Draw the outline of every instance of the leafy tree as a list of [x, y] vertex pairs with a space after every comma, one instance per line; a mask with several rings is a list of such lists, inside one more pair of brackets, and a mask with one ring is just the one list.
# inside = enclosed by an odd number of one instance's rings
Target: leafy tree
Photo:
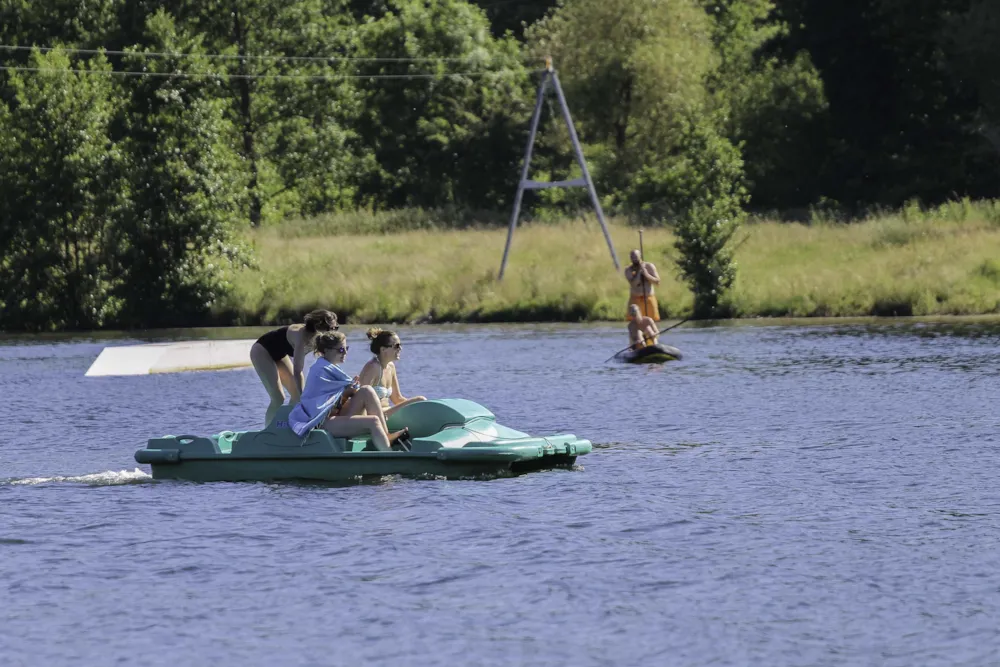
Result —
[[707, 108], [708, 94], [704, 81], [718, 62], [712, 46], [710, 20], [694, 0], [570, 0], [529, 30], [530, 53], [536, 56], [552, 55], [583, 137], [589, 143], [607, 143], [614, 154], [610, 162], [598, 175], [604, 189], [627, 190], [629, 182], [651, 155], [669, 152], [671, 137], [659, 127], [668, 119]]
[[352, 22], [345, 10], [347, 0], [172, 0], [165, 2], [142, 0], [130, 4], [122, 19], [123, 28], [130, 26], [131, 43], [144, 44], [143, 32], [135, 28], [160, 7], [169, 13], [184, 31], [201, 36], [203, 51], [224, 56], [210, 60], [213, 71], [230, 76], [227, 86], [218, 88], [217, 94], [228, 101], [228, 115], [239, 133], [236, 146], [248, 170], [247, 216], [254, 226], [275, 217], [291, 214], [311, 215], [352, 203], [356, 193], [354, 183], [363, 158], [347, 149], [353, 135], [345, 126], [357, 112], [355, 91], [346, 77], [352, 73], [349, 63], [336, 59], [352, 52]]
[[715, 125], [703, 116], [688, 116], [673, 124], [670, 132], [679, 138], [671, 154], [659, 156], [641, 169], [630, 192], [632, 208], [653, 219], [667, 219], [673, 222], [680, 274], [689, 285], [694, 295], [694, 318], [708, 318], [727, 315], [721, 308], [722, 298], [735, 279], [737, 269], [730, 242], [745, 217], [743, 208], [748, 200], [743, 177], [743, 163], [738, 149], [716, 131]]
[[[58, 44], [79, 46], [83, 48], [97, 48], [106, 45], [118, 27], [117, 12], [127, 0], [91, 0], [87, 2], [76, 0], [0, 0], [0, 44], [10, 45], [48, 47]], [[20, 62], [27, 62], [28, 54], [24, 52], [5, 53], [0, 50], [0, 57], [9, 57]]]
[[360, 202], [373, 206], [463, 207], [480, 208], [505, 207], [515, 188], [527, 122], [526, 79], [517, 44], [511, 39], [493, 39], [482, 13], [462, 0], [386, 0], [387, 11], [359, 28], [359, 56], [423, 60], [403, 62], [368, 62], [359, 66], [360, 75], [415, 75], [422, 78], [360, 80], [357, 85], [363, 111], [355, 124], [360, 145], [373, 153], [374, 169], [364, 180], [359, 191]]
[[1000, 69], [1000, 44], [995, 37], [1000, 31], [1000, 4], [986, 0], [974, 0], [968, 10], [950, 16], [942, 35], [942, 44], [948, 59], [949, 68], [958, 78], [971, 83], [978, 97], [979, 104], [972, 119], [972, 128], [987, 139], [994, 150], [1000, 152], [1000, 80], [996, 74]]
[[503, 36], [509, 32], [518, 39], [522, 39], [526, 27], [530, 26], [544, 17], [546, 13], [558, 6], [558, 0], [471, 0], [485, 12], [490, 22], [493, 34], [498, 37]]
[[741, 147], [755, 205], [759, 208], [805, 206], [816, 200], [820, 193], [816, 155], [822, 153], [826, 105], [822, 82], [806, 51], [784, 54], [774, 49], [775, 40], [787, 35], [788, 26], [774, 15], [774, 3], [770, 0], [702, 0], [714, 24], [713, 35], [721, 65], [709, 76], [709, 86], [713, 92], [716, 108], [722, 111], [722, 128], [727, 137]]
[[970, 0], [842, 0], [838, 2], [813, 2], [809, 0], [775, 0], [790, 29], [787, 37], [779, 40], [785, 53], [806, 50], [822, 76], [829, 109], [825, 123], [827, 139], [822, 155], [817, 157], [825, 194], [855, 210], [874, 205], [895, 206], [916, 196], [929, 204], [956, 196], [988, 196], [998, 192], [995, 175], [1000, 159], [982, 151], [982, 140], [974, 131], [978, 102], [972, 85], [951, 72], [941, 38], [951, 17], [967, 8]]
[[227, 289], [229, 269], [247, 260], [235, 236], [247, 185], [238, 154], [232, 148], [235, 131], [226, 116], [227, 104], [215, 94], [219, 84], [208, 61], [198, 55], [203, 47], [199, 38], [185, 35], [165, 11], [150, 16], [144, 41], [151, 51], [184, 54], [175, 58], [144, 58], [138, 53], [125, 59], [128, 68], [145, 68], [151, 75], [127, 79], [131, 101], [126, 111], [124, 144], [129, 162], [130, 200], [126, 212], [118, 219], [118, 265], [122, 278], [119, 294], [126, 305], [121, 319], [129, 325], [160, 326], [197, 322]]
[[566, 91], [587, 140], [607, 146], [598, 163], [600, 179], [628, 211], [652, 223], [674, 223], [678, 238], [679, 268], [695, 294], [695, 316], [706, 317], [716, 314], [721, 296], [731, 284], [736, 272], [727, 244], [742, 218], [746, 195], [740, 152], [721, 132], [723, 114], [713, 113], [713, 96], [708, 84], [722, 63], [713, 43], [713, 22], [696, 1], [684, 0], [570, 0], [529, 31], [533, 54], [551, 53], [565, 73]]
[[95, 74], [66, 72], [71, 62], [64, 52], [54, 51], [46, 54], [32, 53], [27, 65], [45, 72], [8, 72], [7, 85], [13, 97], [9, 105], [0, 106], [0, 303], [0, 328], [50, 329], [98, 327], [116, 317], [122, 303], [111, 295], [117, 284], [111, 270], [112, 220], [122, 205], [121, 155], [109, 138], [109, 127], [115, 115], [118, 96], [114, 92], [106, 60], [98, 55], [82, 64]]

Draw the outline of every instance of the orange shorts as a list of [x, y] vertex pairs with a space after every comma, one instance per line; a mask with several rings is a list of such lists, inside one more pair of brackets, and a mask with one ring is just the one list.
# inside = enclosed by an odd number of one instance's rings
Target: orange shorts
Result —
[[[659, 315], [658, 304], [655, 295], [631, 295], [629, 301], [629, 305], [636, 304], [643, 315], [650, 317], [655, 321], [659, 321], [660, 317]], [[626, 313], [626, 321], [631, 319]]]

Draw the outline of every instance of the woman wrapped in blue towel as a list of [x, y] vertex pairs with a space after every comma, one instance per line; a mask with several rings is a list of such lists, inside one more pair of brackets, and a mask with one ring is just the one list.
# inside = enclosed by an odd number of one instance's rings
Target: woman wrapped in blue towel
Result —
[[408, 436], [408, 429], [390, 434], [380, 400], [371, 386], [360, 387], [357, 381], [341, 369], [339, 365], [345, 360], [349, 348], [344, 334], [334, 331], [317, 335], [314, 342], [315, 353], [320, 357], [310, 369], [299, 403], [293, 408], [289, 416], [289, 427], [300, 437], [305, 437], [312, 428], [321, 427], [333, 436], [339, 438], [356, 436], [368, 432], [376, 448], [385, 452], [393, 449], [392, 444], [401, 438]]

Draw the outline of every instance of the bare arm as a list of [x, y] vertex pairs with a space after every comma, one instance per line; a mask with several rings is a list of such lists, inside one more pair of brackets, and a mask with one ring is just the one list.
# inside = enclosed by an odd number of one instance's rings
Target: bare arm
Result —
[[635, 271], [631, 265], [624, 270], [624, 274], [626, 278], [630, 285], [638, 286], [638, 282], [636, 282], [637, 275]]
[[643, 262], [642, 276], [651, 283], [657, 286], [660, 282], [660, 278], [656, 269], [655, 265], [649, 262]]
[[398, 376], [396, 372], [395, 364], [393, 364], [390, 398], [394, 406], [401, 406], [413, 402], [426, 400], [425, 396], [419, 396], [408, 399], [403, 396], [399, 387]]
[[398, 376], [396, 372], [395, 364], [393, 364], [391, 380], [391, 388], [390, 399], [392, 403], [397, 405], [407, 400], [401, 393], [398, 380]]
[[297, 388], [298, 396], [291, 397], [296, 401], [301, 395], [303, 390], [304, 382], [303, 370], [306, 353], [305, 344], [305, 334], [299, 330], [297, 340], [294, 347], [293, 358], [293, 376], [295, 384]]

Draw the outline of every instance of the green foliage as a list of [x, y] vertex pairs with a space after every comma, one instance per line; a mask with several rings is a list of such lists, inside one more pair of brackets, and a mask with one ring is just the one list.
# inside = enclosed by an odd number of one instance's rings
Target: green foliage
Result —
[[661, 161], [648, 164], [639, 173], [629, 194], [635, 208], [654, 219], [668, 219], [674, 221], [675, 246], [679, 253], [677, 261], [681, 276], [689, 284], [694, 296], [694, 315], [697, 319], [721, 316], [720, 305], [723, 297], [736, 280], [736, 267], [730, 242], [745, 216], [743, 207], [747, 200], [739, 151], [702, 118], [694, 118], [682, 123], [676, 129], [679, 139], [674, 155], [663, 155]]
[[[825, 136], [816, 153], [816, 167], [823, 194], [857, 212], [876, 206], [895, 208], [915, 196], [931, 204], [962, 196], [982, 197], [997, 194], [997, 174], [1000, 158], [976, 133], [979, 104], [969, 78], [956, 75], [949, 65], [948, 49], [941, 43], [954, 17], [977, 3], [969, 0], [847, 0], [840, 2], [815, 2], [811, 0], [775, 0], [789, 27], [789, 35], [781, 41], [782, 51], [790, 55], [805, 49], [821, 74], [829, 110], [822, 124]], [[994, 35], [986, 30], [977, 39], [995, 42]]]
[[[32, 67], [51, 70], [34, 73], [11, 72], [7, 81], [12, 99], [8, 107], [0, 103], [0, 328], [42, 329], [99, 327], [116, 317], [122, 303], [111, 295], [119, 283], [114, 271], [114, 237], [111, 221], [120, 210], [124, 194], [120, 181], [122, 157], [109, 138], [109, 128], [116, 113], [117, 99], [109, 76], [63, 73], [70, 61], [64, 53], [56, 51], [44, 55], [34, 52], [27, 63]], [[86, 60], [85, 67], [102, 73], [111, 70], [103, 57]]]
[[[212, 73], [234, 77], [220, 82], [215, 93], [227, 102], [227, 116], [237, 131], [233, 144], [245, 164], [248, 174], [245, 216], [255, 225], [293, 215], [310, 215], [349, 205], [356, 198], [355, 177], [363, 158], [347, 148], [354, 136], [346, 125], [357, 113], [357, 94], [350, 82], [342, 77], [353, 73], [348, 64], [340, 61], [308, 60], [352, 53], [353, 26], [345, 13], [343, 0], [171, 0], [164, 2], [141, 0], [130, 4], [130, 21], [124, 22], [122, 39], [126, 44], [148, 45], [144, 20], [160, 9], [168, 13], [185, 33], [200, 36], [203, 52], [229, 56], [209, 62]], [[281, 60], [283, 56], [306, 57], [300, 60]]]
[[949, 60], [949, 68], [960, 78], [971, 83], [981, 102], [973, 121], [973, 127], [987, 139], [994, 150], [1000, 151], [1000, 79], [996, 76], [1000, 68], [1000, 44], [996, 38], [1000, 30], [1000, 5], [990, 0], [974, 0], [966, 11], [950, 16], [942, 36], [942, 43]]
[[[733, 72], [748, 69], [735, 64], [738, 58], [746, 59], [756, 45], [737, 44], [735, 39], [720, 40], [725, 49], [718, 49], [713, 41], [717, 26], [694, 0], [572, 0], [528, 31], [533, 53], [551, 53], [566, 72], [566, 92], [588, 140], [605, 145], [596, 162], [599, 183], [613, 193], [614, 201], [646, 223], [661, 224], [671, 220], [676, 227], [679, 270], [694, 292], [696, 317], [716, 316], [721, 297], [734, 282], [736, 268], [727, 244], [740, 223], [747, 198], [740, 151], [721, 134], [723, 114], [712, 113], [711, 80], [724, 80], [726, 64]], [[739, 38], [749, 41], [754, 35], [747, 30]], [[619, 101], [608, 105], [609, 96]]]
[[507, 0], [470, 0], [484, 10], [489, 20], [493, 34], [499, 37], [509, 33], [522, 39], [525, 29], [541, 19], [558, 5], [558, 0], [528, 0], [519, 2]]
[[[128, 4], [128, 0], [90, 0], [83, 2], [76, 0], [0, 0], [0, 44], [8, 45], [41, 46], [80, 44], [88, 48], [96, 48], [107, 44], [107, 40], [115, 33], [118, 26], [118, 13]], [[28, 54], [22, 52], [14, 57], [21, 62], [26, 62]]]
[[787, 35], [787, 26], [773, 15], [774, 3], [770, 0], [702, 0], [714, 24], [713, 39], [720, 57], [720, 66], [708, 77], [715, 105], [722, 113], [724, 133], [731, 141], [741, 146], [754, 203], [757, 208], [809, 205], [818, 195], [816, 155], [822, 144], [823, 123], [827, 109], [822, 80], [806, 51], [786, 55], [771, 49], [774, 41]]
[[455, 206], [478, 208], [506, 207], [514, 191], [527, 119], [527, 77], [514, 39], [493, 39], [483, 13], [462, 0], [388, 0], [382, 13], [363, 24], [359, 30], [359, 53], [362, 57], [430, 59], [416, 62], [367, 62], [359, 67], [360, 75], [431, 75], [425, 78], [357, 82], [362, 111], [355, 124], [360, 146], [372, 154], [372, 170], [363, 176], [358, 196], [363, 204], [374, 207], [430, 207]]
[[[830, 221], [904, 206], [902, 214], [873, 227], [869, 245], [899, 251], [926, 246], [936, 222], [974, 218], [1000, 220], [996, 205], [972, 201], [1000, 194], [999, 8], [992, 0], [546, 0], [528, 3], [470, 0], [0, 0], [0, 44], [68, 47], [47, 55], [0, 49], [0, 64], [58, 71], [0, 73], [0, 327], [35, 329], [164, 324], [196, 320], [218, 305], [245, 253], [233, 240], [243, 227], [305, 217], [303, 233], [365, 233], [487, 224], [506, 218], [516, 186], [535, 82], [527, 69], [553, 55], [604, 206], [648, 225], [676, 225], [682, 273], [695, 292], [698, 313], [717, 315], [736, 302], [723, 294], [735, 283], [730, 240], [751, 192], [756, 209], [796, 209]], [[567, 133], [550, 98], [533, 162], [533, 177], [556, 180], [579, 176]], [[555, 220], [588, 205], [585, 191], [552, 189], [531, 194], [524, 204], [534, 219]], [[938, 297], [922, 289], [871, 297], [881, 312], [931, 312], [941, 307]], [[803, 311], [841, 313], [854, 308], [802, 294]], [[69, 55], [69, 47], [132, 51], [130, 56]], [[153, 58], [138, 52], [186, 53], [197, 57]], [[147, 71], [148, 77], [109, 77], [111, 71]], [[982, 285], [993, 284], [988, 271], [974, 274]], [[373, 78], [414, 73], [417, 79]]]
[[623, 189], [652, 154], [669, 151], [673, 140], [667, 126], [671, 118], [704, 108], [708, 98], [704, 80], [717, 63], [711, 39], [711, 22], [694, 0], [568, 0], [557, 10], [528, 30], [529, 52], [536, 57], [552, 55], [583, 138], [588, 143], [607, 143], [613, 151], [613, 159], [595, 176], [603, 191]]
[[[208, 312], [227, 289], [232, 267], [245, 264], [245, 253], [236, 240], [237, 226], [246, 190], [245, 172], [232, 146], [235, 130], [226, 118], [226, 101], [218, 98], [212, 78], [148, 77], [128, 79], [131, 102], [126, 112], [124, 145], [129, 161], [128, 179], [132, 197], [119, 223], [117, 256], [123, 280], [119, 291], [126, 306], [121, 319], [129, 325], [163, 326], [179, 322], [193, 322]], [[178, 32], [171, 17], [163, 11], [150, 17], [145, 41], [151, 50], [197, 56], [201, 41]], [[145, 60], [138, 54], [125, 59], [130, 67], [145, 67], [152, 73], [204, 74], [210, 71], [205, 58], [193, 57]]]

